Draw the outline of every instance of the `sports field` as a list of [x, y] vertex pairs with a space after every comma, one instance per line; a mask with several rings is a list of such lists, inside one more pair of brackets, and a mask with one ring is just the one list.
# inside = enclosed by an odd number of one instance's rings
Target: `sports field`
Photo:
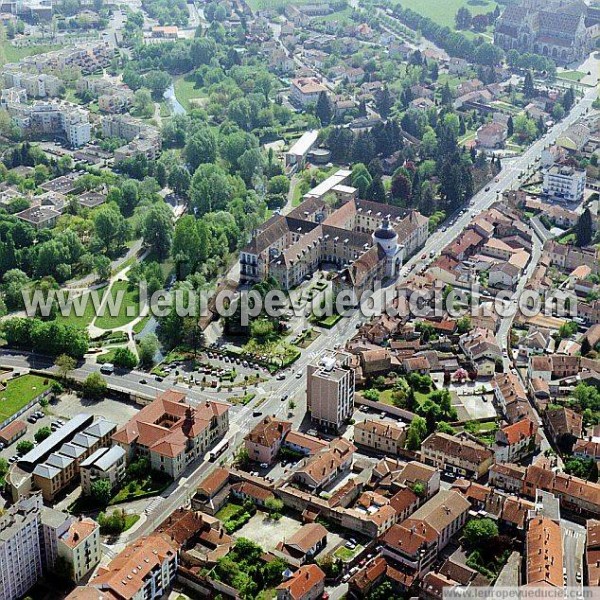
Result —
[[459, 8], [465, 7], [470, 11], [473, 16], [494, 11], [496, 7], [496, 2], [492, 0], [400, 0], [400, 5], [404, 8], [409, 8], [422, 15], [430, 18], [438, 24], [454, 28], [455, 24], [455, 15]]

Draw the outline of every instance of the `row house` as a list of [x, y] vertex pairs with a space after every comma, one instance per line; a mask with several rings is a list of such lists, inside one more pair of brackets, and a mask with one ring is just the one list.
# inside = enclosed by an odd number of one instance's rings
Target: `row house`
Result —
[[434, 466], [441, 470], [458, 475], [479, 479], [487, 473], [493, 461], [494, 453], [485, 446], [469, 439], [464, 439], [445, 433], [433, 433], [424, 440], [421, 446], [421, 460], [426, 464]]

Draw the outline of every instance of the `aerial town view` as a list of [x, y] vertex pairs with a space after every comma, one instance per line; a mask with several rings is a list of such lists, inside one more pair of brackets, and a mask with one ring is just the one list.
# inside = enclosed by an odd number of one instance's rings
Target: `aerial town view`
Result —
[[540, 598], [600, 599], [600, 0], [0, 0], [0, 600], [409, 600]]

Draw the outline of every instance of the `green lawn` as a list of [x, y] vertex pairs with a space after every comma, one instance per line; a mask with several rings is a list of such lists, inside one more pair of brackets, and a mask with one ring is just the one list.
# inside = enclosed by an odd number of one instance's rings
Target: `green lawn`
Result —
[[144, 480], [135, 480], [124, 485], [109, 502], [109, 505], [114, 505], [119, 503], [159, 494], [171, 483], [167, 476], [155, 477], [153, 471], [148, 478]]
[[338, 558], [344, 562], [349, 562], [364, 549], [359, 543], [353, 551], [343, 546], [340, 547], [335, 551], [334, 556]]
[[20, 61], [24, 57], [36, 55], [52, 51], [62, 47], [63, 46], [41, 45], [37, 45], [25, 47], [14, 47], [9, 41], [5, 41], [0, 44], [0, 63], [1, 65]]
[[223, 522], [227, 520], [238, 511], [242, 508], [241, 505], [229, 502], [219, 510], [216, 514], [216, 518]]
[[557, 79], [564, 79], [577, 82], [581, 81], [586, 75], [586, 73], [578, 71], [566, 71], [557, 73]]
[[400, 4], [404, 8], [411, 9], [416, 12], [431, 19], [442, 26], [447, 26], [454, 29], [455, 25], [455, 15], [459, 8], [465, 7], [470, 11], [473, 16], [494, 11], [496, 6], [496, 2], [489, 0], [402, 0]]
[[6, 388], [0, 392], [0, 420], [3, 421], [17, 412], [37, 396], [50, 388], [50, 380], [43, 377], [28, 374], [8, 381], [6, 383]]
[[136, 514], [127, 514], [125, 518], [125, 526], [123, 530], [123, 531], [127, 531], [129, 529], [140, 519], [140, 515]]
[[[81, 296], [81, 306], [85, 301], [85, 309], [81, 315], [82, 316], [77, 316], [72, 308], [68, 316], [64, 316], [59, 312], [57, 319], [66, 324], [74, 326], [83, 329], [87, 328], [93, 320], [95, 316], [95, 309], [89, 291]], [[98, 295], [100, 303], [105, 294], [103, 290], [100, 297], [100, 289]]]
[[108, 302], [103, 314], [96, 319], [95, 324], [98, 328], [109, 330], [126, 325], [139, 316], [139, 291], [137, 286], [130, 286], [129, 281], [116, 281], [111, 287], [110, 292], [115, 301], [118, 296], [122, 298], [118, 313], [112, 316], [109, 311]]
[[195, 82], [187, 76], [179, 76], [174, 79], [174, 84], [175, 96], [182, 106], [188, 111], [191, 109], [192, 105], [191, 100], [201, 97], [201, 91], [195, 87]]

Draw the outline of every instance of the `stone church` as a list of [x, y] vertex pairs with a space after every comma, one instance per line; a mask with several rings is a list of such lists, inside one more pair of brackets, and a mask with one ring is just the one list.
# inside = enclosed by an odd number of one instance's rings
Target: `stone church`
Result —
[[520, 52], [530, 52], [550, 57], [561, 66], [584, 58], [594, 48], [594, 39], [600, 32], [598, 21], [595, 14], [580, 0], [524, 0], [513, 4], [509, 4], [496, 22], [494, 43], [506, 51], [514, 49]]

